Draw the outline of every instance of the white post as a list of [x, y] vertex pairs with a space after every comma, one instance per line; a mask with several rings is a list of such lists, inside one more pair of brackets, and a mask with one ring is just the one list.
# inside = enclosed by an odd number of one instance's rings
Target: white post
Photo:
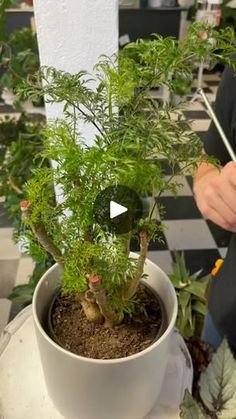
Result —
[[[71, 73], [75, 73], [81, 70], [85, 70], [92, 72], [94, 65], [101, 54], [111, 55], [118, 50], [118, 0], [59, 0], [55, 1], [51, 0], [34, 0], [34, 6], [36, 26], [39, 48], [41, 66], [52, 66], [58, 69], [67, 71]], [[62, 116], [62, 107], [54, 104], [52, 105], [46, 105], [46, 113], [47, 119], [53, 119]], [[93, 131], [84, 126], [82, 135], [90, 142]]]

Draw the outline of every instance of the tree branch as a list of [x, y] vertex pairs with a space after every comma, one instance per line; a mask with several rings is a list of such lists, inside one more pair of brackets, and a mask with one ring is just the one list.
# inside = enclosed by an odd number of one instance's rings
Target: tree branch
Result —
[[147, 254], [149, 242], [149, 238], [146, 232], [141, 232], [140, 235], [140, 255], [138, 260], [137, 273], [134, 279], [132, 279], [131, 283], [126, 294], [125, 293], [124, 299], [128, 301], [128, 300], [134, 296], [137, 291], [138, 286], [141, 278], [143, 274], [144, 266]]
[[[31, 228], [33, 232], [38, 240], [38, 241], [47, 252], [51, 254], [53, 258], [61, 267], [62, 268], [64, 268], [64, 264], [62, 262], [62, 254], [60, 250], [54, 243], [50, 236], [47, 233], [43, 225], [44, 224], [37, 224], [31, 223]], [[25, 200], [23, 200], [20, 204], [23, 219], [31, 220], [30, 219], [31, 212], [30, 209], [30, 205], [29, 201]]]
[[97, 275], [95, 276], [91, 276], [89, 279], [89, 286], [93, 293], [97, 303], [103, 316], [104, 316], [105, 320], [104, 326], [107, 327], [112, 327], [117, 324], [121, 323], [122, 320], [112, 308], [107, 297], [106, 292], [101, 282], [101, 276]]

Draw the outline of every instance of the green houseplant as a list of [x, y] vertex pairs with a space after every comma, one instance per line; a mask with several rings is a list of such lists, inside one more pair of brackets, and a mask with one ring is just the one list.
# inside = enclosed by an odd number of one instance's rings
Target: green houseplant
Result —
[[[20, 105], [21, 97], [16, 98], [16, 93], [19, 86], [25, 79], [36, 72], [39, 68], [39, 58], [36, 34], [34, 34], [31, 28], [22, 28], [22, 29], [12, 32], [5, 41], [0, 41], [1, 55], [1, 64], [2, 70], [0, 80], [0, 85], [1, 89], [4, 89], [3, 96], [6, 100], [17, 101]], [[10, 99], [7, 98], [11, 95]]]
[[173, 264], [172, 272], [169, 275], [171, 282], [175, 288], [178, 299], [178, 313], [176, 325], [183, 337], [187, 339], [193, 336], [200, 338], [201, 331], [204, 317], [206, 315], [207, 309], [206, 291], [211, 277], [211, 274], [200, 278], [201, 270], [191, 275], [187, 270], [183, 253], [181, 254], [176, 253], [175, 258], [177, 259]]
[[45, 123], [41, 116], [22, 114], [19, 119], [8, 117], [1, 120], [0, 125], [0, 144], [6, 150], [0, 158], [0, 167], [1, 173], [0, 196], [5, 196], [4, 206], [13, 225], [13, 238], [16, 243], [23, 245], [24, 254], [30, 255], [35, 260], [35, 267], [28, 284], [15, 286], [8, 298], [15, 302], [19, 303], [22, 307], [32, 302], [32, 295], [38, 281], [42, 275], [52, 264], [52, 260], [51, 256], [45, 253], [41, 254], [38, 252], [34, 253], [34, 247], [32, 242], [25, 243], [24, 238], [26, 226], [22, 225], [20, 208], [19, 204], [24, 196], [24, 188], [27, 181], [31, 176], [33, 170], [38, 167], [49, 167], [49, 162], [38, 155], [43, 146], [43, 131]]
[[180, 417], [183, 419], [195, 418], [193, 419], [234, 419], [236, 410], [236, 363], [232, 353], [231, 352], [226, 339], [225, 339], [213, 356], [211, 361], [207, 368], [201, 375], [199, 381], [198, 397], [194, 398], [186, 391], [184, 400], [180, 407]]
[[[230, 56], [235, 50], [232, 30], [218, 31], [198, 24], [192, 26], [189, 34], [185, 40], [179, 43], [175, 39], [157, 37], [152, 41], [140, 41], [123, 49], [118, 57], [103, 57], [95, 68], [97, 84], [93, 77], [82, 71], [73, 75], [51, 68], [45, 68], [20, 92], [29, 98], [44, 94], [49, 102], [64, 104], [64, 120], [50, 124], [46, 130], [43, 156], [54, 161], [53, 168], [37, 169], [28, 184], [26, 198], [21, 204], [24, 221], [30, 227], [37, 238], [39, 252], [48, 251], [57, 263], [39, 282], [33, 300], [33, 313], [48, 390], [55, 404], [66, 417], [113, 418], [129, 416], [142, 419], [152, 407], [158, 394], [164, 374], [170, 338], [177, 312], [177, 304], [174, 290], [166, 276], [146, 259], [149, 242], [158, 232], [159, 224], [153, 217], [155, 207], [162, 211], [157, 198], [168, 189], [177, 191], [179, 184], [168, 181], [164, 176], [163, 159], [168, 161], [174, 176], [197, 164], [201, 151], [201, 143], [187, 121], [173, 108], [166, 104], [154, 102], [149, 94], [151, 86], [166, 85], [172, 90], [173, 82], [170, 76], [175, 72], [190, 75], [195, 61], [210, 55], [213, 65], [219, 58], [230, 63]], [[62, 312], [69, 312], [68, 301], [73, 295], [72, 306], [82, 307], [83, 323], [89, 322], [94, 325], [91, 334], [104, 330], [116, 333], [127, 317], [135, 318], [136, 308], [143, 304], [137, 303], [140, 281], [148, 282], [161, 298], [164, 304], [167, 316], [167, 324], [164, 333], [142, 348], [141, 352], [132, 352], [117, 359], [95, 359], [86, 358], [86, 351], [79, 351], [76, 356], [70, 352], [72, 343], [66, 340], [63, 349], [59, 337], [49, 340], [47, 326], [43, 323], [60, 277], [62, 281], [62, 298], [66, 311], [59, 305], [59, 312], [54, 311], [51, 317], [54, 329], [57, 319], [66, 331], [74, 316], [63, 323]], [[112, 186], [122, 185], [136, 191], [142, 199], [152, 195], [152, 204], [133, 229], [121, 235], [102, 228], [94, 216], [93, 207], [99, 193]], [[79, 120], [94, 127], [94, 143], [89, 146], [85, 144], [78, 128]], [[130, 241], [134, 233], [139, 236], [140, 256], [130, 255]], [[54, 183], [60, 185], [61, 195], [56, 203], [50, 186]], [[91, 340], [97, 354], [103, 345]], [[203, 39], [198, 34], [204, 30], [209, 35]], [[158, 379], [153, 367], [155, 362], [158, 366]], [[182, 169], [176, 169], [177, 162]]]
[[37, 157], [38, 153], [42, 151], [43, 141], [43, 131], [45, 124], [42, 120], [38, 120], [36, 116], [30, 116], [22, 114], [19, 119], [8, 117], [0, 121], [0, 143], [5, 149], [5, 154], [0, 157], [0, 165], [2, 173], [0, 189], [0, 195], [5, 197], [4, 205], [9, 215], [13, 222], [15, 240], [18, 240], [21, 230], [21, 215], [19, 205], [20, 200], [24, 198], [24, 186], [31, 175], [34, 168], [44, 166], [49, 166], [49, 163], [44, 159]]

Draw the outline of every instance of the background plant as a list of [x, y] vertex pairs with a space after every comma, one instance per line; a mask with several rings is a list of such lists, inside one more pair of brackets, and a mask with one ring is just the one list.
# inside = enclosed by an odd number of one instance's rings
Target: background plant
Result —
[[0, 87], [9, 89], [16, 93], [18, 86], [28, 77], [36, 72], [39, 68], [39, 56], [36, 36], [33, 32], [31, 28], [22, 28], [22, 29], [12, 32], [5, 41], [0, 43], [2, 74], [0, 78]]
[[175, 255], [175, 261], [173, 264], [172, 272], [168, 275], [176, 291], [178, 302], [178, 312], [176, 325], [181, 334], [184, 338], [192, 359], [194, 373], [192, 391], [194, 395], [198, 395], [198, 383], [200, 375], [207, 367], [211, 359], [213, 352], [213, 347], [209, 344], [201, 340], [202, 329], [207, 309], [207, 291], [211, 278], [210, 274], [203, 277], [201, 275], [201, 270], [191, 275], [186, 268], [184, 253], [177, 253]]
[[4, 205], [13, 223], [15, 240], [18, 240], [21, 230], [21, 214], [19, 204], [24, 195], [24, 189], [26, 182], [31, 176], [33, 171], [36, 167], [49, 166], [49, 162], [39, 156], [39, 152], [42, 151], [43, 143], [43, 131], [45, 123], [39, 121], [34, 117], [23, 114], [18, 120], [9, 117], [0, 121], [0, 144], [5, 147], [5, 154], [0, 157], [1, 174], [0, 195], [5, 197]]
[[[173, 91], [174, 82], [170, 76], [176, 72], [189, 76], [196, 61], [210, 55], [212, 65], [220, 59], [230, 63], [232, 53], [236, 51], [233, 33], [230, 29], [218, 32], [199, 23], [192, 26], [188, 35], [182, 42], [157, 36], [153, 41], [139, 41], [124, 48], [118, 57], [103, 57], [95, 67], [96, 79], [83, 71], [73, 75], [50, 68], [44, 68], [28, 86], [20, 90], [22, 94], [31, 98], [45, 94], [49, 103], [63, 103], [65, 120], [50, 124], [46, 130], [43, 157], [53, 160], [56, 164], [53, 168], [41, 168], [34, 171], [34, 176], [27, 184], [27, 200], [23, 201], [21, 207], [26, 226], [30, 226], [38, 240], [40, 253], [45, 248], [61, 266], [64, 292], [76, 294], [83, 307], [86, 316], [93, 322], [105, 320], [106, 326], [112, 326], [122, 321], [125, 312], [129, 312], [142, 274], [149, 243], [159, 225], [153, 220], [154, 206], [159, 206], [158, 197], [166, 190], [177, 191], [179, 184], [164, 176], [162, 158], [168, 160], [174, 175], [185, 172], [190, 166], [195, 167], [201, 154], [201, 142], [179, 111], [167, 104], [157, 103], [150, 98], [150, 87], [166, 85]], [[124, 185], [137, 191], [142, 198], [151, 193], [157, 197], [147, 217], [143, 218], [135, 231], [120, 237], [101, 229], [93, 216], [93, 204], [98, 193], [112, 185]], [[92, 146], [86, 146], [78, 129], [78, 120], [93, 125], [96, 130]], [[130, 238], [136, 232], [139, 236], [140, 254], [138, 259], [129, 258]], [[52, 185], [59, 184], [62, 195], [59, 201], [55, 202]], [[209, 35], [202, 40], [199, 35], [204, 30]], [[177, 162], [181, 169], [175, 170]], [[171, 118], [174, 112], [177, 118]]]
[[[22, 114], [19, 119], [8, 117], [0, 121], [0, 145], [5, 148], [5, 154], [0, 156], [0, 167], [1, 173], [0, 196], [5, 196], [4, 206], [7, 210], [8, 216], [12, 221], [13, 225], [13, 238], [17, 243], [23, 242], [26, 234], [26, 226], [22, 225], [20, 206], [19, 205], [21, 200], [24, 196], [24, 190], [26, 182], [31, 176], [34, 169], [38, 167], [49, 167], [49, 162], [37, 154], [42, 150], [44, 134], [43, 133], [45, 122], [43, 118], [39, 116]], [[33, 239], [31, 243], [26, 242], [24, 248], [24, 253], [31, 256], [35, 262], [35, 266], [27, 284], [16, 286], [8, 298], [18, 303], [23, 307], [31, 302], [34, 289], [43, 273], [52, 265], [53, 261], [49, 254], [34, 252]]]
[[204, 317], [207, 311], [206, 302], [206, 290], [210, 280], [211, 276], [209, 275], [199, 278], [201, 270], [191, 275], [186, 268], [184, 254], [175, 253], [176, 260], [173, 264], [172, 272], [169, 276], [172, 283], [175, 288], [178, 300], [178, 306], [177, 327], [184, 338], [187, 339], [193, 336], [200, 338], [201, 331]]
[[[15, 119], [9, 116], [0, 121], [0, 143], [2, 148], [7, 151], [0, 156], [1, 179], [0, 188], [0, 195], [5, 197], [4, 205], [7, 211], [9, 217], [13, 223], [13, 238], [18, 243], [23, 241], [25, 236], [25, 228], [22, 224], [19, 203], [22, 198], [26, 180], [30, 177], [34, 168], [42, 165], [47, 166], [48, 162], [39, 157], [35, 160], [35, 155], [42, 149], [44, 120], [40, 115], [26, 115], [24, 112], [19, 119]], [[15, 31], [8, 36], [6, 34], [6, 10], [15, 4], [16, 0], [0, 0], [0, 7], [0, 84], [1, 88], [6, 88], [13, 89], [15, 93], [17, 88], [24, 78], [29, 76], [39, 69], [39, 61], [36, 37], [30, 28], [24, 28], [18, 31]], [[42, 275], [52, 264], [52, 260], [49, 254], [35, 254], [33, 243], [25, 242], [24, 249], [25, 254], [29, 255], [33, 258], [35, 265], [33, 272], [29, 279], [29, 283], [15, 287], [9, 297], [23, 307], [31, 302], [33, 291], [38, 281]], [[17, 101], [13, 104], [22, 112], [22, 107], [19, 95]]]
[[0, 41], [3, 41], [5, 37], [5, 32], [6, 14], [6, 9], [10, 7], [11, 5], [15, 3], [15, 0], [0, 0]]
[[198, 398], [195, 400], [187, 390], [183, 401], [180, 407], [180, 417], [183, 419], [188, 419], [192, 418], [197, 419], [235, 419], [236, 411], [236, 362], [225, 339], [220, 346], [215, 354], [213, 355], [212, 360], [206, 370], [201, 374], [199, 382], [199, 391]]

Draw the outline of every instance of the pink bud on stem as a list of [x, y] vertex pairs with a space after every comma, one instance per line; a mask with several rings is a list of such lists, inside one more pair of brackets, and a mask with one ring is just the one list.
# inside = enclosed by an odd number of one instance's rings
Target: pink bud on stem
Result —
[[99, 282], [100, 280], [101, 282], [102, 276], [100, 275], [90, 275], [89, 277], [89, 281], [91, 284], [95, 284]]

